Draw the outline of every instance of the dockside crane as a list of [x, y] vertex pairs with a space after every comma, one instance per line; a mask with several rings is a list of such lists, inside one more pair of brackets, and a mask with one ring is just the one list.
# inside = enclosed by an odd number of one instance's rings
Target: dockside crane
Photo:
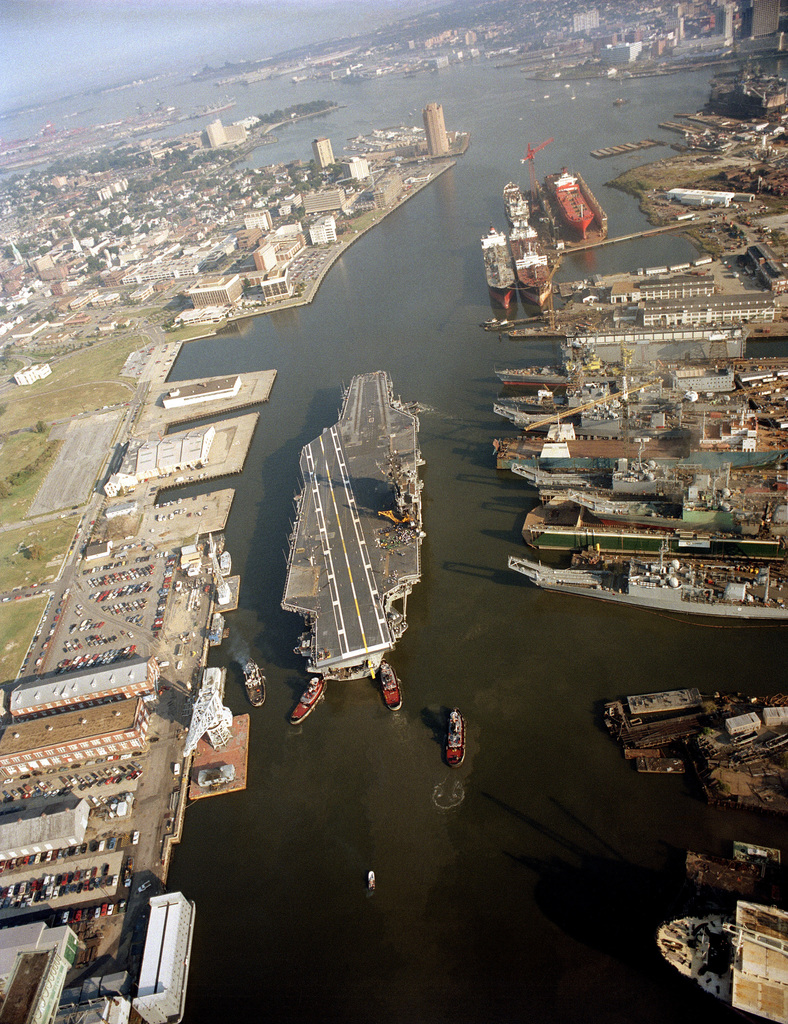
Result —
[[539, 188], [535, 172], [534, 160], [534, 156], [555, 140], [553, 136], [534, 148], [528, 142], [526, 153], [520, 162], [528, 163], [531, 188], [531, 196], [532, 208], [535, 208], [538, 201]]
[[566, 419], [578, 413], [586, 411], [599, 405], [616, 400], [625, 406], [629, 397], [653, 385], [652, 379], [637, 386], [624, 390], [619, 394], [607, 394], [576, 406], [567, 408], [566, 410], [535, 421], [523, 427], [524, 431], [539, 429], [559, 421], [562, 417]]

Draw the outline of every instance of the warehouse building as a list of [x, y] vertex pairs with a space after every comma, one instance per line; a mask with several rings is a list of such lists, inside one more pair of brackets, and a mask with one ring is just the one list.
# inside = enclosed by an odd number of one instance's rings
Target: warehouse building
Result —
[[788, 277], [783, 263], [779, 261], [776, 255], [768, 245], [759, 242], [748, 247], [745, 256], [745, 263], [754, 273], [759, 282], [775, 294], [779, 294], [788, 290]]
[[749, 321], [773, 321], [775, 317], [775, 307], [771, 297], [746, 293], [741, 293], [736, 295], [658, 302], [641, 305], [638, 311], [638, 319], [640, 324], [645, 327], [661, 326], [730, 324]]
[[145, 746], [150, 713], [144, 700], [136, 698], [45, 717], [11, 722], [0, 739], [0, 773], [7, 780], [36, 771], [104, 760], [113, 755], [138, 752]]
[[169, 893], [150, 898], [150, 915], [138, 985], [138, 994], [132, 1006], [148, 1024], [171, 1024], [183, 1019], [194, 924], [195, 905], [180, 893]]
[[130, 441], [119, 470], [110, 476], [103, 487], [108, 497], [115, 497], [124, 490], [134, 488], [140, 482], [165, 476], [182, 470], [196, 468], [206, 464], [216, 432], [214, 425], [170, 434], [152, 441], [143, 441], [136, 439]]
[[155, 658], [136, 658], [80, 672], [75, 672], [44, 679], [35, 679], [18, 685], [11, 693], [9, 710], [12, 717], [19, 720], [85, 707], [95, 706], [112, 701], [124, 700], [134, 697], [149, 697], [155, 694], [159, 676], [159, 665]]
[[86, 798], [79, 799], [73, 794], [57, 800], [49, 798], [34, 798], [20, 803], [4, 804], [0, 813], [0, 858], [8, 859], [82, 844], [88, 824], [89, 806]]
[[238, 394], [241, 386], [241, 379], [239, 375], [213, 378], [188, 385], [180, 385], [168, 391], [163, 400], [164, 407], [168, 409], [192, 405], [234, 397]]

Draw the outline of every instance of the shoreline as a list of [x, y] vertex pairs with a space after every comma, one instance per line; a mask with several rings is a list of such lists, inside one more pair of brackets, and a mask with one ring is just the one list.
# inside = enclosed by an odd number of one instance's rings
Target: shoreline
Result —
[[382, 211], [380, 217], [363, 229], [355, 229], [353, 236], [343, 241], [302, 296], [229, 316], [212, 330], [194, 337], [172, 339], [184, 343], [216, 337], [230, 325], [279, 311], [301, 308], [313, 302], [325, 277], [338, 260], [355, 243], [380, 224], [391, 214], [399, 209], [423, 189], [429, 186], [447, 171], [455, 166], [457, 161], [455, 157], [449, 157], [431, 173], [429, 179], [416, 185], [405, 193], [391, 206]]

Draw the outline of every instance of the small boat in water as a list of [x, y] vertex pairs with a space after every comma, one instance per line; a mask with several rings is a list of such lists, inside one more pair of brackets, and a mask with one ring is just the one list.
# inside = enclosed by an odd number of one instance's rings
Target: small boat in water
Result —
[[248, 659], [244, 667], [245, 686], [247, 694], [251, 704], [256, 707], [262, 705], [265, 700], [265, 677], [261, 672], [258, 665], [251, 659]]
[[301, 697], [290, 717], [291, 724], [298, 724], [312, 711], [323, 695], [325, 686], [325, 681], [321, 675], [313, 678], [308, 687]]
[[369, 891], [374, 891], [376, 886], [375, 874], [373, 870], [369, 870], [367, 874], [367, 887]]
[[381, 663], [379, 671], [379, 677], [382, 695], [386, 706], [391, 710], [398, 710], [402, 704], [402, 696], [401, 689], [398, 678], [392, 666], [384, 660]]
[[446, 747], [446, 760], [448, 765], [452, 767], [458, 766], [462, 763], [465, 753], [465, 723], [462, 715], [456, 707], [449, 714]]

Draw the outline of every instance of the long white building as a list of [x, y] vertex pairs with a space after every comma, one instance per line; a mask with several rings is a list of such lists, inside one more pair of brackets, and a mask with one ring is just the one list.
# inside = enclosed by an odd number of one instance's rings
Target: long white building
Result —
[[133, 1007], [148, 1024], [176, 1024], [183, 1018], [193, 933], [195, 905], [180, 893], [171, 893], [150, 898], [150, 916], [139, 980], [137, 997], [133, 1002]]

